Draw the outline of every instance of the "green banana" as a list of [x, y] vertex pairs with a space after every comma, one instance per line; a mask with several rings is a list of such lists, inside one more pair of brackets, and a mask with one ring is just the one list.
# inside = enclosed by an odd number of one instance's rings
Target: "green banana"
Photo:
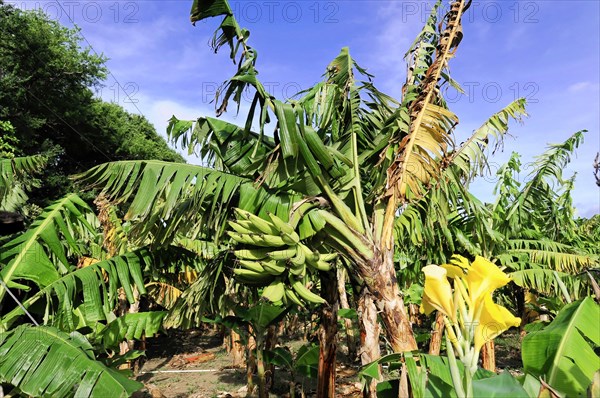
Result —
[[271, 223], [245, 210], [241, 209], [235, 209], [238, 216], [243, 217], [250, 221], [255, 227], [263, 233], [266, 234], [274, 235], [278, 233], [278, 228]]
[[305, 275], [306, 271], [306, 265], [304, 262], [297, 264], [293, 262], [291, 262], [291, 267], [290, 265], [289, 272], [294, 275], [301, 277]]
[[233, 270], [236, 279], [240, 282], [248, 284], [259, 285], [264, 285], [269, 283], [273, 281], [273, 276], [268, 274], [260, 273], [255, 272], [244, 268], [237, 268]]
[[293, 290], [286, 288], [285, 291], [285, 295], [289, 301], [301, 307], [304, 307], [304, 305], [300, 299], [298, 297]]
[[294, 245], [298, 243], [299, 243], [299, 235], [295, 232], [291, 235], [282, 234], [281, 236], [284, 242], [289, 245]]
[[269, 273], [271, 275], [277, 276], [282, 274], [286, 269], [286, 267], [277, 263], [276, 261], [272, 260], [270, 261], [261, 261], [261, 266], [264, 268], [265, 272]]
[[295, 244], [299, 242], [299, 235], [295, 232], [293, 227], [284, 221], [276, 215], [270, 212], [267, 213], [275, 227], [277, 227], [283, 237], [289, 238], [288, 241], [291, 242], [287, 244]]
[[268, 254], [269, 257], [274, 260], [287, 260], [291, 258], [296, 255], [297, 251], [296, 247], [286, 249], [277, 251], [273, 251]]
[[305, 256], [305, 252], [302, 247], [302, 245], [298, 248], [296, 256], [292, 258], [290, 258], [290, 262], [297, 265], [305, 264], [306, 260]]
[[267, 214], [271, 220], [271, 221], [279, 231], [285, 234], [290, 234], [295, 231], [292, 227], [275, 214], [271, 212], [267, 212]]
[[321, 253], [319, 256], [319, 260], [327, 261], [331, 261], [337, 258], [338, 254], [336, 253]]
[[318, 252], [314, 252], [304, 245], [300, 245], [300, 250], [304, 251], [305, 257], [307, 262], [312, 263], [316, 263], [319, 259], [319, 254]]
[[301, 298], [307, 302], [315, 304], [322, 304], [327, 302], [324, 299], [311, 291], [300, 281], [294, 279], [290, 274], [289, 279], [292, 287], [295, 292]]
[[315, 200], [308, 200], [306, 199], [301, 202], [296, 203], [302, 203], [298, 206], [294, 205], [294, 209], [291, 213], [288, 223], [292, 228], [297, 228], [298, 224], [308, 211], [318, 206], [319, 206], [319, 202]]
[[236, 232], [242, 234], [249, 234], [256, 233], [248, 228], [247, 228], [235, 221], [228, 221], [229, 226]]
[[280, 279], [275, 279], [272, 283], [265, 288], [262, 293], [262, 297], [266, 298], [272, 302], [276, 302], [281, 301], [285, 293], [285, 287], [283, 283]]
[[319, 260], [313, 263], [309, 262], [309, 266], [310, 265], [314, 268], [319, 271], [326, 271], [324, 272], [330, 271], [332, 267], [330, 263], [322, 260]]
[[306, 264], [304, 252], [300, 247], [297, 251], [296, 256], [290, 259], [290, 273], [297, 276], [303, 276], [306, 272]]
[[279, 247], [288, 245], [284, 241], [281, 236], [269, 235], [264, 234], [262, 235], [256, 234], [251, 237], [255, 245], [266, 247]]
[[250, 231], [250, 233], [255, 234], [262, 234], [263, 232], [254, 225], [250, 220], [244, 219], [239, 219], [235, 221], [238, 225]]
[[269, 253], [269, 249], [243, 249], [234, 251], [234, 254], [237, 258], [247, 260], [261, 260], [267, 258]]
[[246, 269], [259, 273], [265, 273], [265, 269], [263, 267], [260, 262], [256, 261], [242, 260], [238, 260], [239, 264]]
[[235, 241], [239, 243], [248, 244], [255, 244], [255, 242], [253, 238], [254, 235], [248, 234], [241, 234], [236, 232], [228, 231], [227, 230], [227, 234]]

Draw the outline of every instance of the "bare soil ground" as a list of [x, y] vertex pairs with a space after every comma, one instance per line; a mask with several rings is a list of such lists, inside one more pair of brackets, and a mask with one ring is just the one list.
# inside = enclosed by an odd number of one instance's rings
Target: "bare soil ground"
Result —
[[[137, 398], [234, 398], [246, 396], [246, 369], [231, 368], [231, 359], [223, 346], [222, 336], [211, 330], [206, 330], [170, 331], [168, 335], [163, 335], [147, 340], [146, 358], [138, 373], [137, 380], [144, 383], [146, 388], [137, 394]], [[496, 340], [496, 358], [498, 371], [508, 370], [512, 373], [519, 373], [522, 368], [519, 348], [520, 337], [518, 333], [504, 335]], [[336, 388], [339, 397], [352, 398], [361, 396], [359, 379], [357, 375], [359, 365], [346, 360], [342, 346], [338, 358], [338, 384]], [[271, 392], [271, 397], [288, 397], [291, 383], [291, 375], [286, 370], [276, 369], [274, 383]], [[312, 397], [316, 384], [316, 380], [301, 378], [295, 380], [297, 387], [303, 386], [307, 398]], [[285, 344], [294, 352], [306, 342], [295, 340]]]
[[[193, 330], [184, 332], [171, 331], [169, 335], [158, 336], [147, 340], [146, 359], [140, 367], [137, 380], [144, 383], [146, 387], [137, 397], [168, 398], [229, 398], [246, 397], [246, 368], [240, 369], [231, 367], [231, 359], [223, 346], [223, 338], [213, 331], [201, 330]], [[341, 352], [338, 364], [338, 380], [337, 391], [340, 397], [352, 398], [361, 396], [357, 375], [358, 364], [351, 365], [343, 363], [345, 358]], [[271, 397], [288, 397], [292, 378], [289, 372], [276, 368], [274, 382], [271, 392]], [[305, 378], [296, 378], [297, 389], [303, 386], [307, 398], [312, 397], [317, 381]], [[306, 342], [296, 340], [285, 344], [294, 352]]]
[[231, 361], [222, 345], [223, 341], [217, 334], [199, 330], [194, 330], [185, 332], [172, 331], [168, 334], [147, 340], [146, 360], [141, 367], [137, 379], [146, 385], [150, 394], [154, 398], [163, 396], [168, 398], [191, 397], [213, 397], [226, 396], [225, 393], [234, 392], [245, 385], [245, 371], [241, 369], [229, 369]]

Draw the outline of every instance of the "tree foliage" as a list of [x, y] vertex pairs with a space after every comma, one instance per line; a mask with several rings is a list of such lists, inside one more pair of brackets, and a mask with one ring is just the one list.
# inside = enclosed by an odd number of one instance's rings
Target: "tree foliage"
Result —
[[0, 154], [6, 152], [5, 147], [10, 144], [13, 156], [27, 156], [44, 154], [50, 159], [43, 173], [43, 186], [34, 192], [32, 198], [43, 206], [72, 190], [67, 176], [79, 172], [106, 161], [128, 159], [157, 159], [179, 162], [183, 161], [156, 132], [153, 126], [142, 116], [128, 113], [120, 105], [104, 102], [94, 97], [94, 89], [100, 87], [107, 76], [104, 55], [98, 55], [90, 48], [81, 48], [82, 37], [78, 30], [64, 27], [40, 11], [23, 11], [0, 1], [0, 120], [11, 125], [10, 129], [2, 127], [2, 140], [0, 144]]

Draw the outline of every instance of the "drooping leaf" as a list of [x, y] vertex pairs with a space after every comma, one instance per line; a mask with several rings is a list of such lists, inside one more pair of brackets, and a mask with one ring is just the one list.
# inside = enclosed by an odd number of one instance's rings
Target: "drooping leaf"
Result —
[[502, 147], [503, 141], [503, 137], [508, 130], [508, 122], [512, 119], [517, 121], [521, 121], [523, 117], [527, 115], [525, 108], [526, 100], [521, 98], [516, 100], [492, 116], [463, 143], [451, 156], [449, 161], [461, 169], [468, 181], [472, 180], [478, 173], [483, 173], [487, 166], [487, 162], [485, 154], [485, 150], [491, 145], [493, 152]]
[[291, 352], [287, 348], [283, 347], [277, 347], [272, 350], [265, 350], [264, 355], [265, 363], [271, 364], [285, 368], [289, 370], [294, 370], [294, 365], [293, 356]]
[[13, 211], [19, 206], [25, 203], [27, 199], [26, 191], [36, 185], [33, 176], [35, 173], [39, 173], [47, 162], [47, 158], [42, 155], [33, 155], [35, 156], [19, 157], [8, 159], [4, 159], [0, 158], [0, 210]]
[[[111, 314], [119, 300], [117, 288], [122, 287], [130, 303], [134, 302], [133, 290], [132, 286], [136, 286], [140, 293], [145, 293], [142, 273], [144, 268], [152, 263], [152, 255], [146, 250], [141, 250], [94, 263], [73, 271], [53, 280], [32, 296], [23, 301], [23, 307], [27, 309], [39, 301], [45, 299], [45, 307], [44, 322], [59, 327], [63, 330], [71, 331], [85, 325], [89, 325], [98, 321], [109, 320], [115, 315]], [[20, 306], [0, 318], [2, 325], [8, 327], [24, 314]]]
[[178, 235], [187, 232], [187, 238], [194, 239], [203, 234], [218, 239], [228, 216], [228, 208], [238, 193], [241, 185], [250, 182], [245, 178], [199, 166], [178, 164], [159, 161], [122, 161], [99, 165], [77, 177], [83, 184], [101, 189], [103, 195], [112, 202], [119, 204], [131, 201], [125, 217], [126, 220], [131, 220], [134, 226], [132, 232], [140, 241], [152, 233], [155, 244], [167, 245]]
[[103, 347], [107, 348], [112, 347], [117, 347], [124, 340], [139, 340], [142, 336], [151, 337], [160, 331], [162, 327], [162, 322], [167, 314], [166, 310], [149, 312], [129, 313], [119, 317], [107, 325], [99, 334], [98, 338], [102, 343]]
[[[428, 40], [435, 41], [435, 53], [428, 51], [419, 55], [411, 66], [414, 74], [408, 77], [404, 90], [404, 98], [401, 106], [388, 125], [392, 132], [388, 146], [383, 150], [380, 156], [385, 160], [382, 164], [387, 169], [385, 180], [380, 181], [379, 185], [384, 186], [386, 202], [385, 207], [385, 218], [378, 235], [387, 247], [392, 247], [393, 225], [397, 208], [406, 203], [408, 199], [421, 197], [426, 190], [426, 186], [439, 178], [445, 166], [442, 161], [447, 155], [447, 151], [452, 142], [451, 131], [458, 122], [458, 117], [447, 108], [443, 99], [439, 94], [439, 84], [443, 71], [447, 69], [449, 60], [453, 57], [463, 36], [461, 22], [463, 14], [470, 4], [463, 1], [453, 1], [449, 12], [439, 26], [439, 38], [426, 36], [421, 45], [429, 44]], [[417, 62], [425, 62], [422, 68], [418, 68]], [[422, 48], [419, 44], [414, 48]]]
[[0, 382], [9, 383], [19, 388], [22, 393], [37, 397], [43, 396], [60, 398], [65, 397], [127, 397], [142, 387], [141, 383], [129, 379], [115, 370], [107, 367], [95, 359], [85, 338], [77, 333], [69, 335], [52, 327], [23, 325], [0, 336]]
[[[32, 224], [28, 230], [5, 244], [0, 249], [0, 276], [9, 288], [15, 288], [28, 289], [24, 286], [16, 284], [16, 280], [22, 279], [32, 281], [41, 288], [46, 286], [70, 271], [68, 255], [82, 255], [82, 247], [86, 239], [92, 239], [95, 234], [95, 227], [87, 220], [87, 215], [94, 216], [88, 205], [75, 194], [70, 194], [55, 202], [45, 209]], [[0, 286], [0, 302], [5, 293], [4, 288]]]
[[287, 311], [287, 307], [278, 306], [262, 303], [258, 303], [252, 307], [240, 313], [242, 318], [257, 328], [256, 333], [260, 333], [265, 330], [270, 325], [279, 318]]

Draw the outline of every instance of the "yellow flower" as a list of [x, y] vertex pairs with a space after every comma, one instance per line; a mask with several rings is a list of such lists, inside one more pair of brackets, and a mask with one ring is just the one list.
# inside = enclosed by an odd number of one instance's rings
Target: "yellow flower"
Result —
[[476, 352], [479, 352], [481, 348], [486, 342], [490, 341], [511, 327], [515, 327], [520, 325], [521, 319], [513, 316], [505, 307], [498, 305], [494, 303], [491, 294], [486, 294], [481, 303], [482, 307], [478, 321], [478, 324], [475, 330], [474, 341]]
[[484, 297], [489, 296], [496, 289], [505, 285], [510, 282], [510, 278], [494, 264], [483, 257], [477, 256], [468, 268], [466, 279], [470, 301], [469, 305], [473, 307], [477, 307]]
[[450, 318], [453, 322], [456, 322], [456, 309], [453, 300], [453, 295], [451, 286], [447, 278], [447, 270], [437, 265], [427, 265], [423, 270], [425, 277], [425, 281], [424, 290], [421, 307], [421, 311], [428, 315], [435, 310], [440, 311]]
[[[500, 270], [496, 265], [482, 257], [477, 256], [471, 264], [466, 258], [459, 256], [453, 256], [451, 263], [440, 266], [430, 265], [423, 268], [425, 276], [425, 284], [421, 308], [421, 312], [429, 314], [435, 310], [440, 311], [451, 319], [453, 323], [459, 322], [463, 335], [469, 335], [468, 329], [474, 325], [474, 346], [478, 353], [483, 345], [511, 327], [519, 325], [521, 320], [515, 317], [505, 308], [494, 303], [492, 296], [493, 291], [505, 285], [510, 281], [510, 277]], [[454, 294], [451, 285], [448, 278], [454, 279]], [[461, 318], [457, 319], [457, 310], [460, 310]]]
[[[488, 260], [478, 255], [471, 264], [464, 256], [452, 256], [450, 263], [441, 266], [431, 265], [424, 267], [425, 281], [421, 311], [428, 314], [437, 309], [452, 320], [451, 324], [445, 317], [446, 337], [450, 343], [447, 347], [451, 370], [452, 379], [456, 387], [457, 395], [461, 397], [473, 397], [472, 378], [476, 371], [480, 351], [485, 343], [492, 340], [506, 330], [521, 323], [520, 318], [515, 317], [505, 308], [495, 303], [492, 298], [493, 291], [509, 283], [511, 278]], [[465, 367], [463, 379], [459, 375], [455, 351]], [[454, 293], [450, 283], [449, 279], [453, 280]]]

